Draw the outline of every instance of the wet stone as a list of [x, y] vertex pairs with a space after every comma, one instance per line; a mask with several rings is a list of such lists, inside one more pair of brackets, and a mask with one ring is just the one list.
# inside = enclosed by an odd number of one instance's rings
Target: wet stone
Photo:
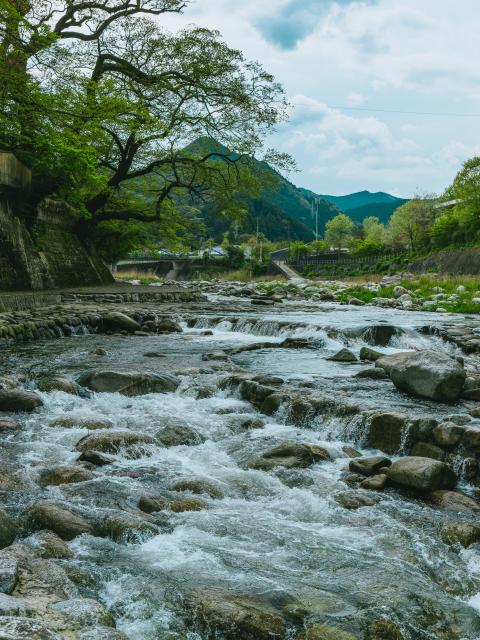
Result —
[[360, 492], [352, 491], [344, 491], [338, 493], [334, 496], [335, 500], [342, 506], [347, 509], [352, 510], [358, 509], [364, 507], [370, 507], [375, 505], [377, 501], [373, 498]]
[[425, 442], [416, 442], [413, 446], [411, 450], [411, 455], [418, 457], [425, 457], [430, 458], [441, 461], [445, 459], [445, 451], [439, 447], [433, 444]]
[[22, 617], [0, 616], [0, 640], [62, 640], [60, 636], [53, 631], [44, 623], [40, 621]]
[[0, 551], [0, 592], [8, 594], [12, 594], [18, 579], [18, 574], [19, 570], [18, 566], [18, 562], [15, 556], [7, 550]]
[[217, 485], [207, 480], [201, 479], [186, 479], [175, 482], [170, 488], [174, 491], [187, 491], [196, 494], [205, 494], [214, 499], [220, 499], [224, 497], [222, 492]]
[[349, 466], [350, 471], [366, 476], [374, 476], [382, 467], [389, 467], [392, 461], [388, 458], [380, 456], [375, 456], [373, 457], [362, 457], [351, 460]]
[[100, 625], [108, 627], [114, 627], [115, 623], [113, 617], [103, 605], [97, 601], [92, 599], [75, 598], [51, 604], [49, 608], [56, 613], [60, 614], [72, 622], [79, 628], [87, 626]]

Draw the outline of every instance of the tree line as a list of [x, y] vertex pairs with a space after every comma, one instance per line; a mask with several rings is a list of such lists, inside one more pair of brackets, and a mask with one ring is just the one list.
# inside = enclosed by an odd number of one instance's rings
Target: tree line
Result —
[[376, 216], [366, 217], [361, 225], [357, 225], [348, 215], [341, 213], [326, 223], [324, 238], [309, 244], [300, 242], [291, 243], [290, 252], [293, 259], [301, 259], [311, 254], [334, 250], [341, 251], [348, 250], [355, 255], [374, 255], [387, 250], [406, 251], [416, 253], [456, 246], [476, 244], [480, 242], [480, 157], [475, 157], [466, 161], [452, 183], [439, 198], [436, 194], [417, 195], [394, 211], [387, 224], [383, 224]]

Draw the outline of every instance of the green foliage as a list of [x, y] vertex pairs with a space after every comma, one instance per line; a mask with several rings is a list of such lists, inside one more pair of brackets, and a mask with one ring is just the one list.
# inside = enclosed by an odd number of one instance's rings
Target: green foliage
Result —
[[298, 241], [291, 243], [289, 250], [289, 255], [290, 259], [294, 261], [301, 260], [307, 257], [311, 252], [311, 245]]
[[342, 249], [347, 247], [351, 242], [355, 228], [355, 223], [346, 215], [341, 213], [331, 220], [328, 221], [326, 225], [325, 235], [325, 239], [328, 245], [337, 249]]

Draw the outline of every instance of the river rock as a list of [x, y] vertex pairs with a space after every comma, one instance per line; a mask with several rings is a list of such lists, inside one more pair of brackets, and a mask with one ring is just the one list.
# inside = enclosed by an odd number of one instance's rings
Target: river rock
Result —
[[168, 500], [164, 499], [165, 498], [158, 496], [154, 496], [146, 495], [140, 497], [138, 504], [139, 509], [144, 512], [149, 514], [152, 513], [162, 511], [168, 508], [169, 504]]
[[455, 474], [451, 466], [445, 463], [429, 458], [409, 456], [395, 461], [389, 469], [388, 474], [389, 481], [400, 486], [424, 491], [440, 489], [451, 489], [455, 486], [457, 479]]
[[440, 533], [442, 539], [446, 544], [453, 545], [459, 544], [467, 549], [470, 545], [480, 541], [480, 526], [465, 522], [448, 522], [442, 526]]
[[74, 382], [65, 378], [55, 377], [40, 380], [37, 384], [38, 390], [45, 392], [58, 391], [77, 396], [85, 394], [85, 390]]
[[457, 400], [461, 394], [466, 375], [465, 370], [456, 360], [445, 354], [431, 351], [421, 351], [411, 353], [398, 360], [390, 369], [390, 376], [394, 384], [398, 389], [414, 395], [442, 402], [451, 402]]
[[461, 440], [466, 429], [464, 426], [460, 426], [452, 422], [443, 422], [433, 429], [432, 434], [436, 444], [445, 449], [449, 449], [455, 447]]
[[220, 499], [224, 497], [223, 493], [217, 485], [205, 479], [184, 479], [174, 483], [170, 488], [174, 491], [188, 491], [195, 494], [205, 494], [215, 499]]
[[8, 594], [12, 594], [17, 582], [19, 573], [18, 560], [12, 553], [5, 549], [0, 552], [0, 592]]
[[33, 549], [38, 557], [46, 559], [71, 559], [74, 555], [66, 543], [56, 534], [52, 531], [47, 530], [43, 530], [33, 534], [21, 541]]
[[250, 467], [254, 469], [263, 470], [269, 470], [275, 467], [280, 466], [290, 468], [304, 468], [312, 465], [320, 461], [331, 460], [331, 456], [327, 450], [316, 445], [291, 442], [285, 442], [263, 453], [260, 457], [253, 461]]
[[113, 618], [109, 611], [102, 604], [95, 600], [88, 598], [73, 598], [68, 600], [62, 601], [49, 605], [49, 609], [62, 615], [75, 624], [77, 628], [81, 627], [99, 625], [110, 627], [114, 627], [115, 623]]
[[388, 374], [380, 368], [366, 368], [368, 369], [363, 369], [357, 372], [354, 377], [362, 379], [383, 380], [389, 378]]
[[87, 418], [71, 416], [62, 416], [48, 423], [51, 428], [81, 428], [90, 430], [109, 429], [113, 427], [113, 424], [110, 420], [102, 418]]
[[91, 471], [80, 466], [62, 466], [56, 467], [44, 471], [40, 477], [40, 482], [43, 486], [54, 485], [59, 485], [73, 483], [84, 482], [92, 479], [96, 476]]
[[25, 605], [22, 601], [15, 597], [10, 596], [0, 592], [0, 616], [25, 616], [29, 614]]
[[192, 511], [200, 511], [208, 508], [208, 504], [203, 500], [196, 498], [185, 498], [185, 499], [170, 501], [169, 506], [170, 510], [175, 513], [180, 513]]
[[159, 333], [179, 333], [183, 332], [183, 330], [179, 323], [174, 321], [170, 319], [165, 318], [157, 321], [155, 325], [155, 330]]
[[[125, 634], [121, 632], [116, 629], [96, 625], [95, 628], [85, 630], [80, 632], [78, 636], [77, 635], [77, 640], [130, 640]], [[165, 640], [169, 640], [167, 636]]]
[[344, 348], [339, 351], [327, 359], [332, 361], [341, 362], [357, 362], [357, 357], [349, 349]]
[[401, 352], [395, 354], [387, 355], [383, 355], [375, 361], [375, 366], [384, 370], [389, 376], [393, 367], [399, 364], [404, 362], [405, 358], [413, 352]]
[[49, 529], [65, 540], [71, 540], [80, 535], [85, 534], [89, 534], [93, 535], [93, 527], [81, 516], [65, 508], [48, 501], [41, 501], [34, 504], [29, 511], [30, 519], [34, 527], [41, 529]]
[[19, 424], [15, 421], [11, 420], [0, 420], [0, 434], [2, 434], [2, 432], [7, 432], [16, 430], [19, 428]]
[[354, 510], [366, 506], [373, 506], [376, 504], [376, 500], [370, 496], [358, 491], [351, 490], [349, 491], [344, 491], [337, 493], [334, 497], [337, 502], [342, 506], [347, 509]]
[[117, 392], [127, 396], [134, 396], [152, 393], [167, 393], [175, 391], [181, 382], [173, 375], [166, 373], [149, 373], [118, 371], [97, 371], [95, 372], [88, 372], [80, 376], [77, 381], [82, 386], [84, 386], [95, 392], [105, 392], [112, 393]]
[[476, 514], [480, 513], [480, 504], [465, 494], [456, 491], [440, 490], [436, 490], [429, 493], [429, 498], [435, 505], [444, 510], [451, 511], [459, 513]]
[[240, 429], [243, 431], [247, 431], [251, 430], [260, 429], [264, 427], [265, 426], [265, 422], [261, 419], [257, 418], [249, 418], [249, 419], [242, 421], [240, 425]]
[[431, 443], [425, 442], [416, 442], [413, 446], [410, 452], [412, 456], [419, 457], [425, 457], [430, 458], [441, 461], [445, 459], [445, 451], [439, 447]]
[[76, 449], [83, 454], [90, 452], [97, 452], [111, 454], [117, 454], [121, 452], [132, 459], [140, 457], [145, 454], [147, 446], [155, 444], [155, 440], [150, 436], [143, 434], [139, 434], [132, 431], [99, 431], [84, 437], [77, 443]]
[[192, 591], [187, 597], [185, 603], [190, 619], [203, 631], [208, 630], [209, 634], [215, 634], [211, 637], [221, 637], [225, 640], [270, 640], [284, 637], [286, 628], [285, 622], [280, 613], [267, 602], [255, 596], [239, 595], [218, 590], [205, 590]]
[[432, 436], [433, 429], [438, 425], [438, 421], [433, 418], [422, 417], [418, 418], [414, 418], [410, 421], [408, 434], [410, 439], [414, 441], [421, 441], [425, 442], [430, 440]]
[[158, 530], [156, 526], [144, 520], [140, 517], [126, 512], [116, 512], [106, 517], [97, 529], [97, 533], [103, 537], [108, 537], [118, 542], [132, 542], [134, 543], [142, 541], [157, 534]]
[[43, 622], [24, 617], [0, 616], [0, 640], [63, 640], [60, 636], [55, 633]]
[[358, 637], [352, 634], [351, 633], [330, 625], [319, 623], [308, 626], [306, 630], [296, 637], [295, 640], [358, 640]]
[[387, 485], [388, 481], [388, 477], [386, 473], [380, 473], [375, 475], [368, 477], [361, 482], [360, 485], [361, 488], [369, 490], [381, 490]]
[[141, 325], [133, 319], [123, 313], [114, 311], [106, 314], [102, 319], [102, 323], [104, 330], [115, 331], [124, 331], [128, 333], [133, 333], [142, 329]]
[[360, 359], [363, 360], [372, 362], [376, 362], [379, 358], [383, 356], [384, 354], [368, 347], [362, 347], [360, 350]]
[[185, 445], [197, 445], [204, 442], [204, 438], [195, 430], [185, 425], [172, 425], [164, 428], [156, 434], [156, 440], [164, 446], [171, 447]]
[[399, 626], [395, 623], [389, 620], [383, 619], [373, 621], [369, 626], [368, 631], [367, 640], [405, 640], [403, 635], [400, 630]]
[[16, 389], [8, 390], [2, 389], [0, 392], [0, 411], [11, 412], [31, 412], [43, 405], [43, 401], [41, 399], [36, 393], [21, 389]]
[[392, 464], [390, 459], [382, 456], [373, 456], [369, 457], [359, 457], [350, 461], [349, 466], [350, 471], [366, 476], [374, 476], [382, 467], [388, 467]]
[[0, 550], [10, 545], [14, 540], [18, 532], [18, 528], [17, 524], [13, 518], [7, 514], [4, 510], [0, 509]]
[[377, 325], [373, 325], [366, 328], [361, 335], [367, 343], [377, 346], [387, 346], [393, 336], [399, 335], [404, 332], [400, 328], [390, 325], [379, 324]]
[[105, 466], [114, 463], [116, 459], [114, 455], [103, 454], [99, 452], [95, 451], [85, 450], [78, 458], [78, 462], [87, 463], [96, 466]]
[[368, 435], [368, 444], [372, 447], [390, 455], [399, 453], [402, 445], [403, 436], [407, 426], [407, 418], [403, 414], [382, 412], [374, 414], [370, 420]]

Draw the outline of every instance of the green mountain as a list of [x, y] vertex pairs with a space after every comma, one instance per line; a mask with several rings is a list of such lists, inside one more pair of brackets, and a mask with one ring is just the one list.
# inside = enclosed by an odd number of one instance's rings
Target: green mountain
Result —
[[[251, 158], [251, 170], [255, 176], [264, 175], [265, 186], [255, 200], [244, 194], [239, 194], [239, 200], [247, 212], [245, 219], [238, 224], [233, 223], [237, 234], [254, 234], [257, 229], [269, 239], [275, 241], [289, 238], [295, 240], [312, 241], [315, 237], [315, 217], [312, 211], [312, 198], [310, 197], [266, 163]], [[232, 226], [232, 221], [221, 216], [213, 202], [200, 207], [200, 214], [204, 221], [207, 234], [219, 240]], [[334, 204], [323, 200], [318, 206], [319, 232], [323, 233], [325, 223], [340, 212]], [[189, 145], [188, 150], [217, 151], [228, 153], [227, 149], [210, 139], [202, 138]]]
[[[319, 195], [307, 189], [297, 187], [265, 162], [250, 158], [249, 171], [264, 185], [257, 197], [253, 198], [242, 192], [236, 196], [236, 201], [246, 213], [241, 221], [231, 219], [222, 215], [220, 204], [211, 201], [203, 202], [192, 202], [177, 196], [177, 202], [181, 205], [193, 205], [198, 223], [205, 229], [195, 232], [197, 236], [211, 237], [220, 243], [226, 232], [231, 232], [237, 237], [242, 234], [255, 234], [257, 229], [270, 240], [275, 241], [290, 239], [310, 242], [315, 238], [316, 220], [318, 213], [318, 233], [323, 236], [326, 222], [342, 212], [346, 213], [360, 225], [365, 217], [376, 216], [383, 222], [387, 222], [394, 210], [407, 201], [382, 192], [374, 193], [364, 191], [344, 196]], [[199, 154], [216, 152], [227, 155], [234, 159], [238, 156], [211, 138], [204, 137], [196, 140], [185, 148], [189, 152]], [[140, 193], [145, 190], [140, 187], [136, 187]]]
[[394, 206], [396, 205], [397, 208], [406, 202], [406, 200], [401, 198], [396, 197], [384, 192], [380, 192], [372, 193], [368, 191], [359, 192], [343, 196], [318, 195], [320, 196], [317, 196], [336, 205], [341, 211], [346, 212], [364, 207], [368, 205], [381, 204], [387, 203]]
[[408, 201], [409, 200], [398, 199], [400, 202], [381, 202], [373, 203], [358, 207], [346, 210], [345, 213], [350, 216], [353, 220], [359, 224], [361, 224], [366, 217], [373, 216], [377, 217], [380, 221], [386, 224], [395, 210]]

